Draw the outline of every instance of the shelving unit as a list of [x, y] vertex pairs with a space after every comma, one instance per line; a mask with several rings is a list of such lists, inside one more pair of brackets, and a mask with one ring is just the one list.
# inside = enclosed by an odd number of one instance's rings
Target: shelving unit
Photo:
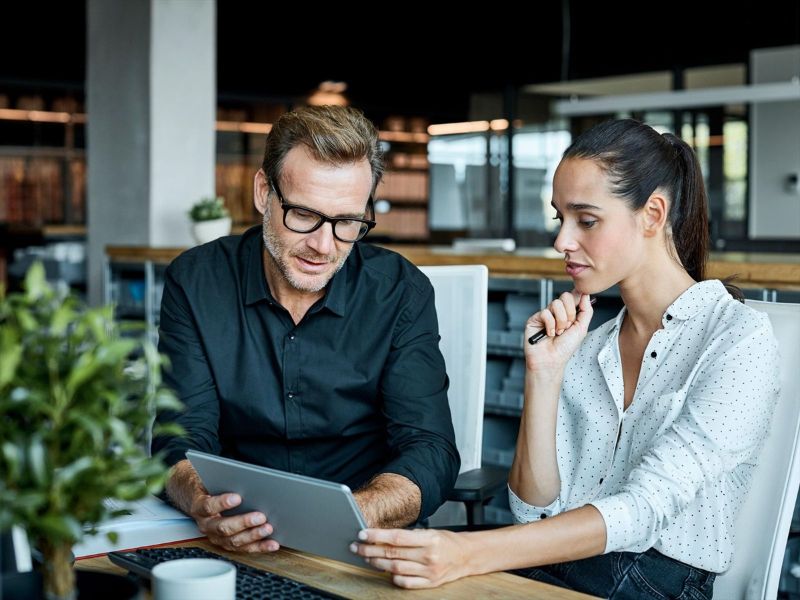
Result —
[[376, 215], [377, 225], [372, 234], [391, 238], [398, 241], [415, 242], [427, 240], [429, 236], [428, 219], [429, 176], [428, 167], [427, 147], [428, 135], [423, 133], [388, 131], [380, 134], [386, 157], [387, 169], [375, 195], [376, 201], [387, 201], [389, 209]]

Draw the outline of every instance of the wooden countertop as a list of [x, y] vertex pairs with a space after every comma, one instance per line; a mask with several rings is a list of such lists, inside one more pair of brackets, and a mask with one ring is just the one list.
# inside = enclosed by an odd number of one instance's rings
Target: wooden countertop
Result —
[[[550, 248], [522, 248], [513, 252], [491, 251], [455, 250], [448, 246], [398, 245], [384, 246], [399, 253], [417, 265], [486, 264], [492, 276], [568, 279], [565, 274], [563, 256]], [[800, 254], [754, 253], [712, 253], [708, 264], [707, 277], [722, 279], [736, 274], [735, 284], [746, 287], [759, 287], [792, 290], [800, 290]], [[182, 252], [185, 248], [156, 248], [125, 246], [109, 246], [105, 251], [112, 262], [140, 262], [148, 260], [162, 264], [167, 264]]]
[[[256, 555], [234, 554], [214, 547], [205, 539], [176, 545], [177, 546], [198, 546], [240, 562], [303, 582], [312, 586], [349, 598], [373, 598], [388, 599], [433, 598], [440, 599], [491, 598], [502, 599], [525, 598], [531, 600], [589, 600], [594, 597], [503, 572], [465, 578], [434, 589], [422, 590], [404, 590], [393, 585], [388, 574], [370, 569], [358, 567], [286, 548], [274, 553]], [[76, 561], [76, 568], [118, 573], [125, 573], [104, 556]]]

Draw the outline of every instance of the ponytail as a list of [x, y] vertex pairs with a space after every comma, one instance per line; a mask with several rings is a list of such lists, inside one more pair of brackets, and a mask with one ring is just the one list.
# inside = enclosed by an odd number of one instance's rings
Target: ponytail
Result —
[[674, 149], [676, 165], [670, 210], [670, 220], [673, 241], [680, 261], [690, 276], [697, 281], [705, 280], [705, 268], [708, 256], [709, 236], [707, 197], [701, 169], [694, 151], [681, 139], [671, 133], [666, 133], [661, 136]]

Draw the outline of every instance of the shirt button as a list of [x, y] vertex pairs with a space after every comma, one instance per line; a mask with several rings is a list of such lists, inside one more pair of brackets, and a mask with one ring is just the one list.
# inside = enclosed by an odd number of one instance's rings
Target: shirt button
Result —
[[290, 334], [289, 336], [289, 340], [294, 340], [295, 338], [295, 334]]
[[602, 484], [604, 480], [604, 479], [602, 476], [599, 480], [599, 484]]
[[289, 400], [290, 399], [294, 398], [294, 394], [293, 393], [289, 393], [288, 396]]
[[667, 321], [671, 321], [673, 317], [672, 316], [671, 314], [667, 314], [666, 317]]
[[657, 357], [657, 353], [656, 351], [652, 351], [650, 355], [652, 358], [656, 358]]
[[541, 513], [540, 518], [543, 519], [547, 518], [547, 514], [545, 513]]

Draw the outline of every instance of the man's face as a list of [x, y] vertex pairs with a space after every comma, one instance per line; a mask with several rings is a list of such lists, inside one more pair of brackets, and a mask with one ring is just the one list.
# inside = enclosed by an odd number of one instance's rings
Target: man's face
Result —
[[[296, 233], [286, 228], [283, 222], [283, 211], [277, 196], [270, 187], [263, 172], [258, 171], [255, 184], [255, 205], [263, 217], [263, 232], [264, 244], [282, 278], [297, 292], [314, 293], [321, 291], [344, 263], [354, 244], [340, 241], [334, 237], [331, 223], [324, 223], [318, 230], [308, 233]], [[352, 164], [335, 166], [317, 161], [302, 147], [296, 147], [288, 153], [284, 162], [279, 186], [286, 203], [313, 209], [332, 217], [345, 216], [363, 218], [372, 183], [371, 169], [366, 159]]]

